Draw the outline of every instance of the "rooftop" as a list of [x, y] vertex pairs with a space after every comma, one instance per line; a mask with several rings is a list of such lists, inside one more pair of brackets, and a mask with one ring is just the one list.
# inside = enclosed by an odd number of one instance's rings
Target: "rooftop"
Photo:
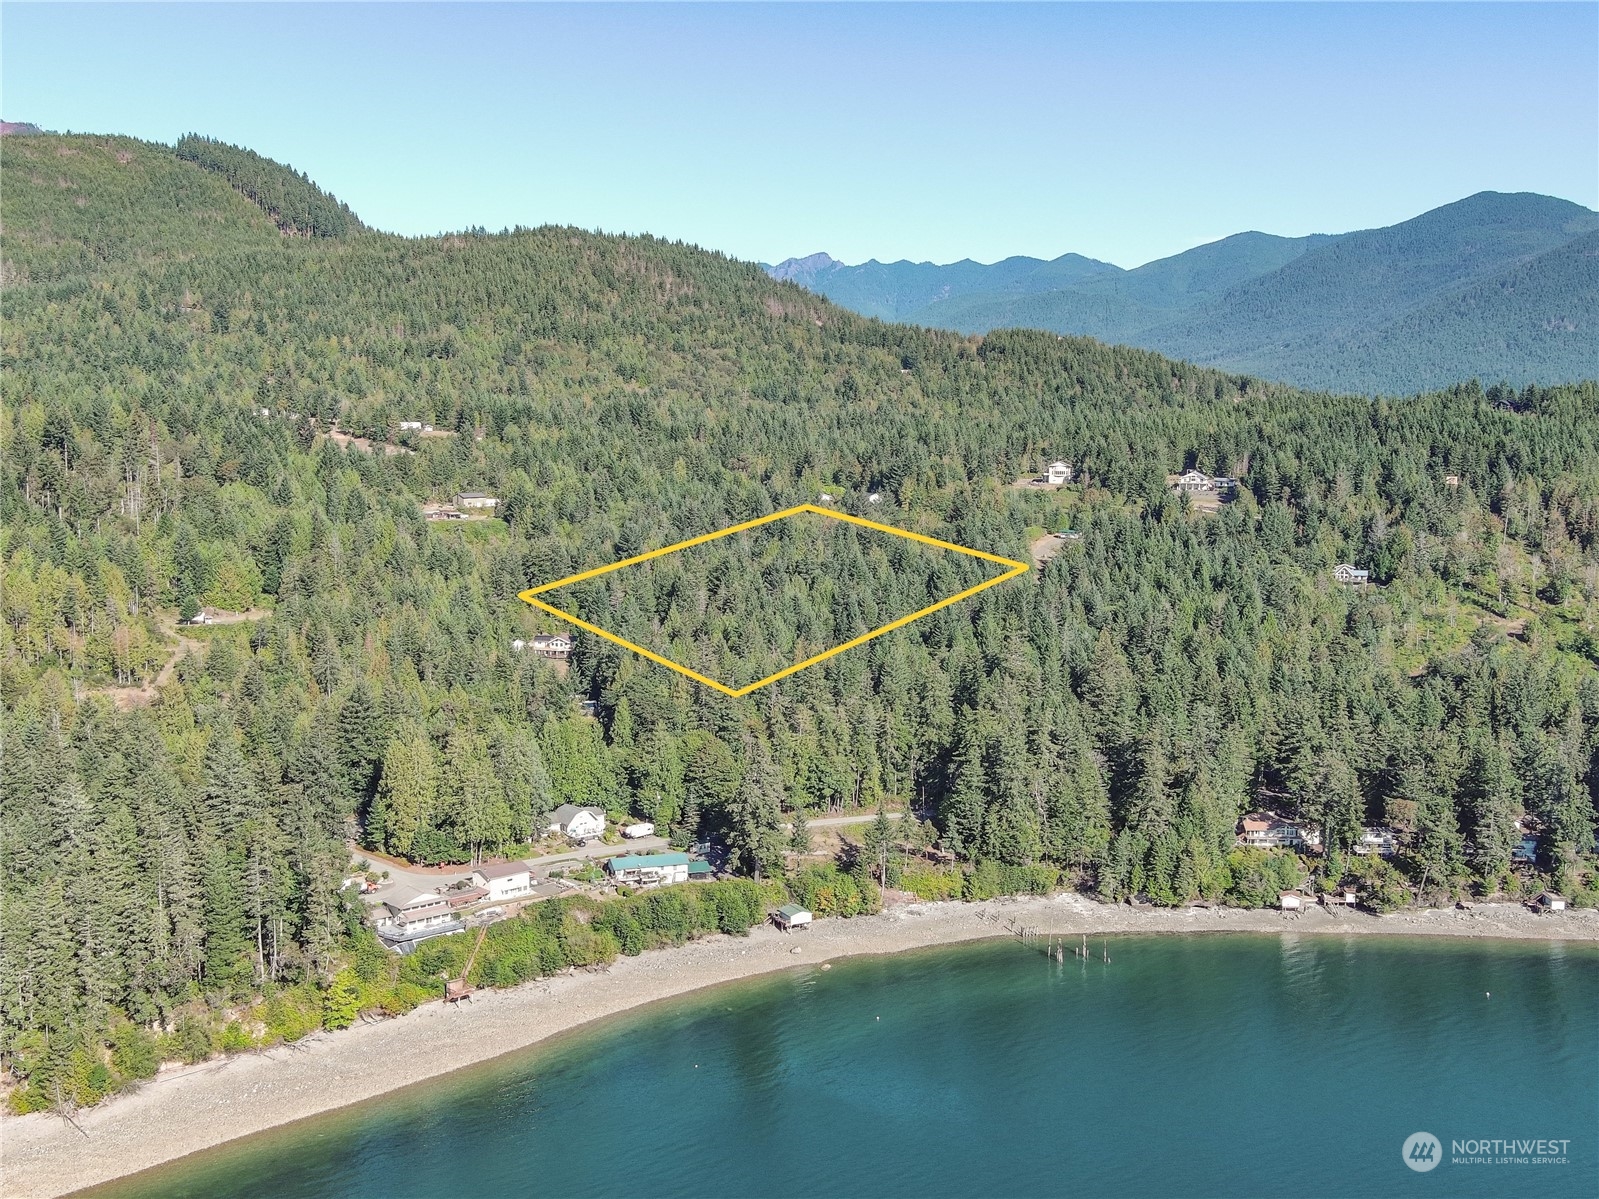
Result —
[[640, 855], [624, 855], [607, 859], [607, 866], [612, 870], [647, 869], [689, 864], [691, 860], [688, 854], [680, 852]]

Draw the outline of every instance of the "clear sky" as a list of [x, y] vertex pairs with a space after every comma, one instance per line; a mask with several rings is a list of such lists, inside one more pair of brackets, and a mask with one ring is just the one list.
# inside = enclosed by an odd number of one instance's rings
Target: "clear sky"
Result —
[[1293, 235], [1386, 225], [1484, 189], [1544, 192], [1599, 208], [1599, 5], [1592, 3], [881, 5], [7, 5], [0, 9], [0, 113], [57, 130], [116, 132], [169, 142], [190, 129], [244, 145], [303, 169], [377, 227], [407, 233], [552, 222], [673, 237], [765, 262], [822, 250], [844, 260], [1051, 257], [1070, 250], [1130, 266], [1244, 229]]

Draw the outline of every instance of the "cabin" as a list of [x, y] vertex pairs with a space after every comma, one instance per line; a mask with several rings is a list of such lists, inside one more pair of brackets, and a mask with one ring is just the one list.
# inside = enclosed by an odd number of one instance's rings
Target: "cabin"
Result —
[[813, 918], [812, 912], [797, 904], [790, 904], [782, 907], [772, 914], [772, 919], [777, 927], [787, 932], [808, 928], [812, 924]]
[[1533, 835], [1523, 835], [1516, 846], [1512, 849], [1511, 862], [1513, 866], [1536, 867], [1538, 855], [1538, 838]]
[[454, 496], [454, 506], [460, 510], [494, 510], [500, 501], [497, 497], [481, 491], [464, 491]]
[[1280, 910], [1297, 912], [1303, 910], [1310, 905], [1310, 899], [1298, 890], [1280, 892], [1279, 897]]
[[403, 420], [398, 423], [398, 429], [403, 432], [408, 431], [413, 431], [420, 432], [423, 428], [423, 422], [416, 420]]
[[655, 854], [624, 855], [607, 859], [604, 868], [614, 882], [640, 887], [654, 887], [686, 882], [689, 876], [690, 857], [681, 851]]
[[525, 862], [514, 861], [495, 865], [480, 865], [473, 870], [471, 877], [473, 884], [486, 890], [488, 899], [494, 903], [525, 896], [531, 893], [533, 883], [532, 872]]
[[1050, 464], [1046, 469], [1043, 481], [1049, 485], [1058, 486], [1070, 483], [1075, 475], [1071, 463], [1061, 461], [1057, 461]]
[[1268, 849], [1319, 849], [1322, 837], [1318, 831], [1267, 813], [1255, 813], [1244, 817], [1240, 823], [1237, 844], [1244, 847]]
[[596, 807], [581, 807], [570, 804], [563, 804], [550, 815], [548, 831], [561, 833], [571, 839], [581, 841], [602, 835], [605, 831], [606, 821], [604, 810]]
[[1369, 570], [1358, 568], [1350, 564], [1345, 563], [1336, 565], [1332, 574], [1337, 583], [1345, 585], [1361, 585], [1367, 583], [1369, 579]]
[[1357, 906], [1358, 897], [1355, 888], [1346, 887], [1325, 893], [1321, 897], [1322, 903], [1329, 908], [1344, 907], [1351, 908]]
[[1567, 900], [1562, 896], [1552, 892], [1546, 891], [1539, 894], [1533, 901], [1533, 906], [1540, 911], [1551, 912], [1557, 912], [1567, 910]]
[[572, 649], [572, 641], [562, 634], [538, 634], [531, 640], [531, 647], [535, 653], [548, 659], [564, 661], [568, 658]]
[[1386, 858], [1393, 857], [1397, 851], [1397, 841], [1392, 830], [1384, 827], [1376, 826], [1367, 826], [1363, 828], [1361, 838], [1352, 848], [1355, 854], [1363, 856], [1374, 854]]
[[1459, 486], [1460, 482], [1459, 476], [1454, 474], [1444, 475], [1444, 484], [1448, 487], [1455, 488]]

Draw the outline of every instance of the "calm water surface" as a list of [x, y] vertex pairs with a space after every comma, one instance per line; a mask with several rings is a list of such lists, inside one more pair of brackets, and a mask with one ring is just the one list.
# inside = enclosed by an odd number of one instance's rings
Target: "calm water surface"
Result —
[[[94, 1192], [120, 1199], [600, 1196], [1224, 1196], [1599, 1196], [1599, 950], [1592, 946], [1296, 936], [1110, 937], [1111, 960], [1053, 962], [1013, 942], [993, 943], [853, 961], [744, 982], [618, 1018], [488, 1066], [213, 1151]], [[1452, 1138], [1568, 1138], [1567, 1165], [1462, 1165], [1447, 1160]], [[1429, 1174], [1414, 1173], [1401, 1162], [1401, 1142], [1418, 1130], [1441, 1138], [1446, 1160]]]

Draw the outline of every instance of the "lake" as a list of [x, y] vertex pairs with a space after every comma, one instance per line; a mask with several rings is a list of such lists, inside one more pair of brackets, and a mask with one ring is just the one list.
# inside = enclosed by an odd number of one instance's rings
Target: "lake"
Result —
[[[1090, 941], [1090, 958], [1056, 962], [1017, 942], [993, 942], [796, 969], [653, 1005], [457, 1075], [204, 1153], [93, 1192], [122, 1199], [259, 1197], [754, 1196], [1536, 1195], [1599, 1195], [1599, 948], [1591, 945], [1287, 935], [1121, 936]], [[1565, 1163], [1452, 1161], [1453, 1141], [1493, 1139], [1566, 1140]], [[1416, 1131], [1438, 1137], [1440, 1165], [1417, 1173], [1402, 1160], [1401, 1145]]]

